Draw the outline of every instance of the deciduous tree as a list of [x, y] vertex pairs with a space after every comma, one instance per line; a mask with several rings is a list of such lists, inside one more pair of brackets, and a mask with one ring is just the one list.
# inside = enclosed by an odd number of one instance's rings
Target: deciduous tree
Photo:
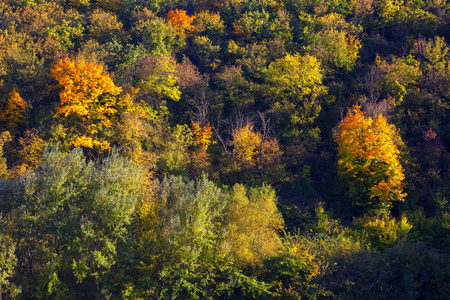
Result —
[[195, 147], [192, 156], [194, 172], [197, 172], [205, 168], [207, 164], [209, 156], [207, 151], [209, 146], [213, 143], [212, 138], [212, 127], [208, 121], [204, 121], [203, 123], [199, 123], [192, 121], [192, 130], [193, 138], [192, 142]]
[[[227, 203], [228, 195], [205, 177], [197, 182], [190, 181], [186, 182], [180, 177], [170, 176], [158, 183], [153, 200], [153, 204], [149, 209], [150, 213], [141, 212], [140, 217], [149, 218], [143, 219], [146, 231], [140, 232], [140, 274], [138, 282], [142, 289], [147, 291], [147, 296], [159, 298], [173, 298], [194, 299], [203, 296], [210, 296], [214, 289], [210, 287], [210, 280], [198, 280], [206, 276], [213, 279], [218, 271], [216, 263], [220, 262], [224, 263], [218, 268], [229, 268], [225, 263], [226, 248], [221, 249], [221, 245], [223, 230], [222, 224], [223, 210]], [[157, 212], [155, 219], [151, 211]]]
[[379, 115], [376, 120], [364, 116], [358, 105], [349, 110], [348, 114], [339, 125], [336, 139], [339, 157], [338, 166], [340, 174], [348, 184], [350, 195], [356, 205], [361, 206], [370, 212], [388, 214], [393, 201], [403, 201], [406, 195], [403, 191], [405, 177], [403, 168], [400, 162], [400, 147], [402, 142], [395, 126], [388, 123], [383, 115]]
[[79, 148], [65, 154], [53, 147], [48, 147], [44, 153], [41, 164], [34, 171], [23, 174], [14, 180], [4, 181], [0, 180], [0, 209], [3, 224], [9, 224], [12, 242], [16, 245], [17, 269], [17, 281], [23, 283], [25, 297], [34, 298], [69, 298], [76, 293], [88, 298], [95, 297], [105, 285], [105, 273], [111, 270], [117, 257], [117, 244], [128, 235], [126, 228], [130, 222], [136, 205], [140, 199], [143, 178], [142, 173], [130, 160], [120, 157], [116, 151], [102, 161], [95, 163], [86, 159]]
[[192, 24], [195, 18], [195, 16], [189, 16], [187, 15], [185, 10], [180, 10], [177, 9], [169, 11], [166, 15], [167, 20], [172, 26], [176, 31], [179, 34], [184, 34], [189, 32], [193, 30], [195, 28]]
[[328, 89], [322, 84], [323, 74], [320, 62], [313, 56], [308, 55], [304, 56], [297, 54], [292, 55], [288, 54], [284, 58], [278, 59], [271, 63], [265, 73], [265, 78], [268, 83], [273, 96], [271, 99], [273, 103], [272, 111], [281, 114], [277, 125], [281, 128], [283, 139], [291, 142], [298, 138], [304, 138], [314, 132], [311, 126], [321, 110], [321, 106], [317, 98], [327, 93]]
[[102, 42], [106, 42], [110, 40], [114, 37], [119, 40], [126, 41], [126, 36], [123, 30], [123, 26], [122, 22], [118, 21], [117, 15], [100, 9], [95, 9], [89, 17], [89, 21], [90, 25], [88, 27], [89, 35], [94, 38]]
[[148, 101], [152, 101], [156, 102], [155, 104], [159, 105], [161, 100], [166, 99], [177, 101], [180, 100], [181, 92], [177, 84], [177, 78], [175, 74], [176, 70], [176, 63], [173, 57], [167, 56], [161, 56], [157, 57], [153, 56], [146, 56], [146, 57], [137, 61], [138, 70], [136, 74], [136, 85], [139, 87], [141, 95], [145, 95]]
[[24, 122], [25, 122], [28, 105], [26, 101], [22, 99], [19, 93], [15, 89], [9, 94], [8, 99], [4, 108], [0, 113], [0, 123], [7, 127], [11, 128], [16, 126]]
[[11, 136], [9, 132], [7, 131], [0, 133], [0, 179], [5, 178], [6, 178], [7, 174], [7, 162], [5, 157], [3, 157], [3, 152], [4, 154], [3, 148], [4, 144], [9, 141], [11, 140]]
[[57, 80], [61, 89], [60, 94], [60, 105], [56, 109], [57, 114], [62, 115], [66, 118], [71, 116], [73, 121], [72, 125], [76, 127], [77, 132], [74, 140], [69, 143], [76, 147], [98, 148], [102, 151], [110, 148], [109, 142], [104, 140], [100, 140], [101, 131], [112, 126], [111, 117], [117, 112], [116, 107], [116, 97], [121, 93], [122, 89], [116, 86], [108, 73], [104, 73], [102, 66], [82, 61], [74, 61], [67, 58], [61, 60], [55, 66], [51, 68], [50, 76]]
[[231, 252], [239, 266], [255, 266], [261, 263], [263, 259], [272, 256], [281, 244], [277, 231], [282, 229], [284, 225], [283, 219], [276, 206], [277, 199], [274, 190], [268, 186], [259, 187], [247, 190], [241, 185], [236, 184], [233, 188], [232, 197], [225, 211], [226, 213], [225, 218], [227, 225], [228, 236], [227, 240], [230, 244]]
[[393, 107], [399, 105], [407, 94], [413, 92], [418, 91], [418, 81], [422, 78], [422, 73], [420, 69], [420, 63], [411, 56], [404, 58], [399, 58], [393, 57], [391, 61], [389, 62], [378, 57], [376, 59], [376, 70], [378, 74], [378, 79], [376, 85], [376, 87], [389, 106]]
[[134, 25], [131, 30], [142, 44], [149, 50], [152, 55], [169, 55], [173, 54], [174, 50], [180, 48], [185, 45], [185, 41], [184, 36], [180, 36], [175, 33], [175, 29], [169, 24], [167, 20], [155, 16], [153, 12], [145, 8], [140, 11], [134, 12], [132, 17], [135, 21]]
[[278, 176], [283, 167], [280, 163], [282, 152], [279, 147], [277, 139], [268, 137], [266, 131], [265, 136], [259, 132], [255, 131], [252, 124], [247, 123], [247, 124], [240, 128], [234, 130], [229, 144], [233, 149], [232, 153], [233, 165], [232, 167], [234, 172], [240, 172], [244, 171], [250, 174], [252, 173], [256, 176], [261, 177], [261, 183], [264, 183], [264, 174], [273, 175]]

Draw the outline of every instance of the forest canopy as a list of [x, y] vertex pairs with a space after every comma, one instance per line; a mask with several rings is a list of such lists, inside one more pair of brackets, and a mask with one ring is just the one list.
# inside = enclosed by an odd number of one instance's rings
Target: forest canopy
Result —
[[448, 1], [311, 0], [0, 0], [0, 299], [448, 299], [450, 294], [450, 95], [449, 6]]

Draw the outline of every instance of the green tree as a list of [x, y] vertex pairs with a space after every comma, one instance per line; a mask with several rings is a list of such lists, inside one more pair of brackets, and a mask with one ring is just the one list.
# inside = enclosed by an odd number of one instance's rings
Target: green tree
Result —
[[327, 87], [322, 84], [323, 74], [320, 62], [313, 56], [307, 55], [302, 57], [298, 54], [288, 55], [283, 58], [278, 59], [271, 63], [265, 73], [265, 78], [273, 97], [272, 111], [280, 114], [279, 123], [280, 133], [283, 142], [290, 141], [316, 135], [317, 131], [312, 126], [321, 109], [319, 98], [327, 93]]
[[[228, 268], [226, 261], [222, 259], [226, 253], [220, 246], [222, 231], [223, 210], [227, 202], [227, 195], [213, 183], [205, 178], [195, 182], [186, 182], [180, 177], [171, 176], [158, 183], [151, 204], [147, 206], [142, 206], [138, 214], [143, 224], [153, 224], [153, 226], [144, 225], [140, 234], [139, 250], [141, 259], [139, 282], [139, 288], [146, 297], [181, 299], [189, 299], [201, 297], [211, 297], [214, 293], [214, 282], [215, 274], [221, 266]], [[151, 212], [156, 210], [156, 214]]]
[[391, 107], [399, 105], [408, 93], [413, 93], [418, 90], [418, 82], [422, 77], [422, 73], [420, 69], [420, 63], [411, 56], [404, 58], [397, 58], [393, 57], [391, 61], [389, 62], [378, 57], [376, 59], [376, 70], [378, 74], [378, 79], [375, 85], [379, 92], [382, 98], [386, 99], [387, 104]]
[[70, 299], [75, 295], [90, 298], [107, 288], [104, 280], [115, 263], [117, 254], [117, 243], [127, 235], [126, 227], [130, 222], [134, 209], [140, 198], [142, 177], [140, 170], [135, 167], [132, 162], [119, 156], [116, 151], [102, 161], [88, 162], [79, 148], [65, 154], [54, 148], [47, 148], [43, 156], [42, 162], [35, 171], [26, 173], [13, 180], [0, 182], [0, 210], [8, 227], [11, 238], [16, 246], [18, 265], [16, 280], [22, 285], [24, 296], [30, 298], [51, 298]]
[[7, 175], [7, 162], [5, 157], [3, 157], [4, 152], [3, 147], [5, 143], [11, 140], [11, 136], [9, 132], [7, 131], [5, 131], [0, 133], [0, 179], [5, 178]]
[[[14, 284], [11, 280], [13, 278], [16, 265], [15, 247], [11, 238], [4, 234], [4, 230], [3, 225], [0, 224], [0, 288], [0, 299], [3, 299], [4, 296], [8, 300], [9, 296], [13, 299], [17, 297], [21, 293], [21, 289]], [[1, 218], [1, 211], [0, 216]]]
[[157, 17], [152, 12], [145, 8], [134, 13], [133, 18], [135, 21], [134, 25], [131, 30], [131, 31], [137, 38], [149, 51], [151, 55], [159, 56], [162, 55], [172, 55], [176, 49], [182, 48], [185, 44], [185, 35], [176, 35], [176, 29], [171, 26], [165, 19]]
[[360, 41], [354, 36], [342, 31], [329, 30], [327, 31], [321, 32], [312, 37], [312, 42], [307, 48], [308, 52], [316, 56], [326, 65], [332, 70], [339, 68], [348, 71], [353, 69], [359, 56], [359, 50], [361, 47]]
[[444, 38], [437, 36], [432, 40], [426, 40], [423, 38], [419, 38], [415, 43], [412, 52], [421, 62], [420, 67], [423, 73], [423, 83], [428, 89], [444, 98], [448, 98], [450, 94], [447, 88], [450, 69], [448, 65], [448, 56], [449, 48]]
[[313, 33], [309, 39], [309, 43], [306, 47], [307, 51], [312, 55], [316, 56], [323, 64], [326, 67], [331, 71], [339, 69], [350, 71], [355, 67], [356, 62], [359, 57], [359, 51], [361, 47], [361, 43], [356, 34], [358, 30], [356, 27], [346, 22], [342, 15], [331, 13], [317, 19], [317, 26], [320, 30], [316, 33]]
[[154, 57], [147, 56], [146, 59], [142, 60], [140, 65], [141, 77], [138, 83], [138, 87], [145, 93], [149, 93], [158, 100], [166, 98], [171, 100], [178, 101], [180, 98], [181, 93], [177, 84], [177, 77], [175, 76], [176, 64], [173, 58], [168, 56]]

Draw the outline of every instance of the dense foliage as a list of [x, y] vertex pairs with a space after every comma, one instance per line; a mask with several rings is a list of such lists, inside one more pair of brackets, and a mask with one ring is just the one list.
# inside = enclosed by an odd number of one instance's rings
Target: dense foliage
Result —
[[0, 0], [0, 299], [446, 299], [450, 299], [450, 74], [449, 29], [450, 5], [447, 1], [321, 0]]

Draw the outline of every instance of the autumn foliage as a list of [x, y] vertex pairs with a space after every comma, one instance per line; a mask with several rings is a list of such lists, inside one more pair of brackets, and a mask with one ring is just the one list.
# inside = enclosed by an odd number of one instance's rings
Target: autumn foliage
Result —
[[338, 299], [450, 299], [450, 73], [450, 0], [26, 0], [0, 0], [0, 300], [7, 299]]
[[231, 141], [229, 141], [229, 145], [233, 147], [232, 157], [235, 171], [249, 171], [259, 175], [262, 181], [266, 172], [272, 175], [278, 173], [281, 166], [280, 159], [282, 152], [279, 147], [277, 139], [264, 137], [260, 132], [255, 131], [252, 124], [246, 124], [246, 125], [233, 131]]
[[187, 15], [185, 10], [180, 10], [176, 9], [170, 11], [166, 14], [166, 18], [171, 25], [175, 28], [178, 34], [180, 34], [191, 31], [195, 28], [192, 24], [192, 23], [195, 18], [194, 16], [189, 16]]
[[0, 123], [1, 123], [8, 127], [14, 127], [24, 122], [25, 121], [26, 111], [28, 106], [27, 102], [23, 100], [19, 93], [14, 89], [9, 95], [8, 99], [4, 108], [0, 113]]
[[56, 112], [67, 117], [71, 115], [78, 119], [82, 125], [78, 137], [70, 143], [76, 147], [85, 147], [90, 148], [97, 147], [103, 150], [110, 148], [108, 141], [97, 141], [95, 137], [102, 129], [113, 126], [110, 117], [117, 112], [115, 107], [116, 103], [116, 97], [121, 93], [122, 88], [116, 86], [109, 75], [103, 72], [103, 67], [92, 63], [87, 63], [81, 60], [75, 61], [67, 58], [59, 61], [59, 63], [50, 69], [50, 76], [57, 80], [61, 89], [60, 94], [60, 106], [56, 107]]
[[241, 166], [245, 168], [250, 168], [256, 166], [258, 158], [258, 154], [261, 141], [261, 134], [259, 134], [253, 130], [253, 125], [247, 123], [247, 125], [233, 131], [233, 139], [229, 144], [234, 147], [234, 157], [237, 163]]
[[403, 191], [404, 185], [403, 181], [405, 177], [403, 168], [399, 160], [400, 153], [399, 146], [403, 144], [394, 125], [389, 124], [383, 116], [379, 115], [375, 120], [365, 117], [359, 106], [354, 106], [339, 126], [337, 139], [339, 159], [338, 163], [339, 173], [349, 183], [350, 194], [356, 205], [368, 207], [370, 211], [377, 213], [388, 213], [392, 201], [403, 201], [406, 195]]
[[209, 146], [214, 143], [212, 140], [212, 128], [208, 121], [201, 123], [199, 123], [192, 121], [192, 142], [195, 147], [194, 152], [192, 153], [193, 171], [199, 171], [204, 169], [208, 165], [207, 163], [209, 158], [208, 149]]
[[206, 124], [202, 124], [192, 121], [192, 131], [194, 136], [193, 139], [193, 143], [199, 147], [204, 150], [207, 150], [208, 147], [211, 143], [212, 132], [212, 128], [208, 121]]

